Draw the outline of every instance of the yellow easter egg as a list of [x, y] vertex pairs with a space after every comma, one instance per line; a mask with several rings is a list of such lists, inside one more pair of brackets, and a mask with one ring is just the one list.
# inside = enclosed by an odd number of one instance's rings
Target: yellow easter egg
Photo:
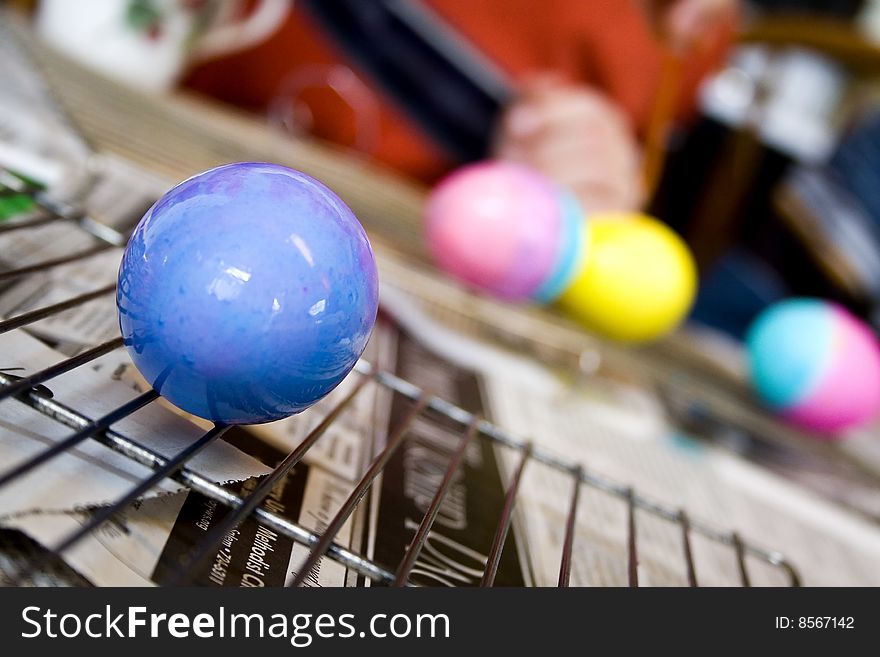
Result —
[[622, 213], [590, 216], [588, 256], [580, 274], [559, 299], [560, 307], [592, 331], [613, 339], [626, 342], [643, 342], [658, 338], [675, 328], [690, 310], [697, 290], [697, 269], [692, 255], [683, 240], [662, 222], [642, 214]]

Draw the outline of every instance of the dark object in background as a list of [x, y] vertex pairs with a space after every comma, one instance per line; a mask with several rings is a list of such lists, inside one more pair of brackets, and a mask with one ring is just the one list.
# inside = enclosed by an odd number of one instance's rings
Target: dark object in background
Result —
[[853, 128], [850, 133], [841, 143], [828, 164], [829, 175], [844, 189], [856, 197], [875, 224], [880, 228], [880, 110], [875, 109]]
[[650, 210], [688, 238], [700, 263], [701, 287], [692, 318], [739, 338], [750, 320], [766, 305], [786, 294], [826, 297], [842, 301], [848, 300], [827, 277], [785, 222], [781, 221], [773, 204], [774, 191], [794, 163], [792, 158], [750, 136], [740, 134], [705, 116], [670, 157], [659, 192]]
[[776, 271], [752, 252], [736, 246], [726, 253], [702, 278], [698, 295], [691, 315], [692, 319], [721, 330], [738, 338], [742, 338], [750, 324], [763, 308], [788, 296], [791, 290]]
[[815, 13], [847, 19], [852, 18], [861, 10], [864, 4], [864, 0], [749, 0], [749, 4], [769, 11], [780, 12], [784, 11], [802, 13]]
[[809, 245], [814, 256], [838, 283], [865, 306], [864, 312], [875, 327], [880, 326], [880, 115], [875, 111], [862, 120], [841, 143], [829, 162], [823, 166], [797, 166], [788, 173], [774, 195], [774, 205], [793, 230], [799, 233], [803, 242]]
[[507, 82], [475, 52], [440, 18], [417, 3], [402, 3], [391, 0], [300, 0], [301, 4], [343, 50], [369, 74], [376, 85], [385, 90], [443, 151], [461, 164], [485, 157], [498, 113], [513, 94]]
[[[753, 268], [775, 271], [792, 295], [825, 297], [845, 304], [857, 312], [865, 312], [864, 298], [830, 272], [821, 256], [828, 251], [785, 212], [780, 212], [779, 193], [793, 168], [819, 169], [833, 157], [839, 141], [838, 117], [853, 77], [837, 60], [820, 49], [784, 45], [774, 46], [758, 43], [746, 43], [733, 53], [729, 66], [708, 82], [700, 95], [705, 117], [683, 140], [673, 156], [652, 209], [686, 236], [696, 255], [706, 284], [695, 316], [740, 338], [742, 326], [738, 315], [748, 316], [745, 307], [730, 308], [736, 317], [725, 318], [720, 306], [742, 304], [742, 290], [767, 278]], [[775, 292], [770, 288], [751, 297], [751, 303], [774, 300]], [[726, 253], [732, 248], [749, 254], [750, 258], [731, 257]], [[815, 21], [819, 29], [838, 21]], [[828, 233], [826, 242], [833, 245], [837, 236]], [[749, 311], [753, 314], [761, 309], [756, 305]]]

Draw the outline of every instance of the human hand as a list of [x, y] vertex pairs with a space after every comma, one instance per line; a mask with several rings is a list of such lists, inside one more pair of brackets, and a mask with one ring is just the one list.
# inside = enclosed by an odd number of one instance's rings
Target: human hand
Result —
[[739, 9], [739, 0], [675, 0], [671, 2], [667, 1], [659, 3], [662, 5], [660, 16], [661, 27], [666, 38], [672, 47], [680, 51], [686, 51], [699, 46], [706, 35], [711, 33], [721, 24], [732, 21]]
[[641, 204], [643, 195], [639, 164], [640, 154], [632, 129], [623, 113], [607, 98], [598, 92], [583, 86], [570, 84], [555, 76], [543, 76], [529, 81], [520, 88], [521, 94], [504, 113], [497, 134], [495, 153], [500, 158], [520, 162], [541, 172], [576, 195], [587, 212], [636, 210]]

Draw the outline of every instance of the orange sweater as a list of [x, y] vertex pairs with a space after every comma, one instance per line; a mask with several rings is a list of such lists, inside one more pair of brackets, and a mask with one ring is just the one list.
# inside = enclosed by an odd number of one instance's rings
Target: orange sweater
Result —
[[[627, 112], [640, 134], [645, 129], [657, 88], [663, 49], [635, 0], [425, 0], [426, 4], [458, 30], [514, 80], [525, 75], [555, 70], [575, 81], [598, 87], [615, 100]], [[185, 83], [188, 87], [245, 108], [264, 113], [290, 73], [311, 66], [326, 67], [343, 62], [343, 56], [302, 11], [295, 10], [282, 27], [267, 41], [249, 50], [201, 65], [190, 73]], [[378, 136], [374, 157], [382, 163], [426, 181], [434, 180], [451, 166], [442, 154], [394, 104], [374, 88], [378, 100]], [[312, 132], [317, 137], [345, 145], [354, 144], [355, 120], [351, 107], [330, 89], [313, 89], [302, 95], [312, 114]], [[718, 61], [733, 32], [730, 28], [708, 39], [700, 57], [688, 61], [683, 82], [681, 116], [691, 111], [695, 91], [701, 77]], [[369, 77], [351, 66], [361, 79], [369, 84]]]

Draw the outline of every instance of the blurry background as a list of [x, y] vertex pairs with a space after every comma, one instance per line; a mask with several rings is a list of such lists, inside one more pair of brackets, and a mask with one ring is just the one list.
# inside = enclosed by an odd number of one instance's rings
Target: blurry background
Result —
[[[877, 326], [880, 295], [880, 179], [880, 118], [876, 118], [880, 67], [880, 3], [871, 1], [753, 0], [740, 4], [740, 16], [727, 50], [705, 56], [718, 70], [705, 76], [683, 123], [674, 123], [668, 137], [668, 161], [648, 209], [684, 235], [694, 251], [701, 269], [701, 291], [692, 318], [740, 339], [753, 317], [769, 303], [791, 295], [815, 295], [840, 301]], [[436, 148], [429, 157], [422, 154], [424, 137], [389, 131], [384, 122], [407, 122], [396, 109], [389, 112], [383, 93], [360, 67], [329, 60], [320, 47], [301, 42], [300, 24], [309, 21], [292, 2], [210, 2], [123, 1], [128, 27], [111, 24], [120, 3], [100, 0], [83, 9], [63, 2], [12, 2], [36, 12], [42, 34], [70, 54], [133, 85], [164, 92], [179, 84], [255, 112], [271, 125], [299, 136], [331, 137], [356, 157], [376, 161], [431, 182], [456, 163]], [[478, 53], [471, 65], [485, 65], [485, 98], [465, 95], [455, 98], [485, 135], [497, 103], [507, 101], [513, 82]], [[125, 30], [141, 30], [154, 44], [139, 51]], [[499, 15], [494, 32], [519, 29], [513, 21]], [[571, 12], [602, 13], [606, 9], [585, 6], [572, 1]], [[463, 146], [471, 158], [485, 152], [486, 144]], [[610, 66], [604, 74], [633, 75], [632, 68]], [[438, 76], [435, 84], [456, 93], [455, 85]], [[306, 48], [312, 58], [281, 57]], [[614, 25], [604, 26], [613, 47]], [[612, 80], [603, 84], [612, 91], [618, 83]]]
[[[644, 207], [685, 237], [700, 267], [700, 291], [685, 330], [648, 347], [628, 348], [595, 340], [555, 311], [502, 304], [451, 286], [428, 262], [421, 233], [421, 205], [425, 191], [456, 165], [491, 154], [499, 117], [520, 97], [518, 76], [453, 35], [436, 34], [405, 11], [397, 16], [416, 33], [437, 36], [441, 76], [423, 86], [404, 69], [378, 85], [369, 73], [368, 58], [386, 56], [385, 45], [410, 54], [408, 42], [380, 42], [378, 52], [358, 52], [356, 40], [340, 26], [340, 52], [360, 58], [360, 66], [319, 54], [313, 62], [290, 61], [278, 55], [300, 49], [301, 11], [311, 10], [312, 29], [321, 22], [321, 2], [158, 0], [93, 0], [88, 3], [13, 0], [4, 3], [27, 13], [40, 41], [146, 95], [128, 94], [69, 71], [48, 55], [47, 75], [88, 138], [169, 180], [244, 155], [268, 153], [321, 177], [354, 207], [381, 253], [394, 254], [380, 271], [393, 286], [424, 299], [429, 312], [456, 329], [475, 332], [511, 350], [530, 353], [601, 397], [608, 391], [591, 389], [594, 374], [605, 384], [644, 385], [659, 397], [677, 430], [743, 456], [845, 506], [875, 524], [880, 517], [880, 432], [875, 424], [856, 430], [841, 443], [828, 443], [781, 423], [763, 410], [745, 384], [742, 340], [750, 323], [767, 305], [792, 296], [816, 296], [839, 302], [880, 331], [880, 1], [755, 0], [739, 3], [736, 17], [724, 24], [724, 37], [693, 57], [694, 70], [662, 128], [663, 166]], [[620, 48], [609, 28], [600, 28], [588, 78], [602, 81], [632, 120], [637, 149], [651, 140], [653, 108], [663, 94], [665, 43], [654, 14], [634, 19], [645, 46], [621, 68], [604, 62]], [[52, 176], [45, 161], [26, 161], [12, 148], [0, 151], [0, 165]], [[562, 3], [584, 14], [653, 3], [574, 2]], [[488, 33], [505, 52], [505, 30], [516, 22], [500, 14]], [[151, 199], [146, 195], [129, 200], [135, 222]], [[601, 76], [614, 73], [634, 80], [631, 88]], [[403, 111], [396, 105], [398, 93], [417, 99]], [[447, 66], [450, 42], [455, 66]], [[395, 297], [384, 297], [392, 313]], [[388, 2], [395, 11], [408, 3]]]
[[877, 94], [876, 88], [878, 4], [870, 2], [763, 2], [754, 4], [753, 20], [746, 23], [741, 43], [732, 51], [728, 65], [701, 90], [701, 125], [678, 142], [656, 208], [688, 236], [704, 269], [703, 288], [694, 317], [739, 336], [762, 305], [790, 294], [826, 296], [844, 302], [876, 325], [877, 284], [880, 280], [877, 234], [878, 207]]

